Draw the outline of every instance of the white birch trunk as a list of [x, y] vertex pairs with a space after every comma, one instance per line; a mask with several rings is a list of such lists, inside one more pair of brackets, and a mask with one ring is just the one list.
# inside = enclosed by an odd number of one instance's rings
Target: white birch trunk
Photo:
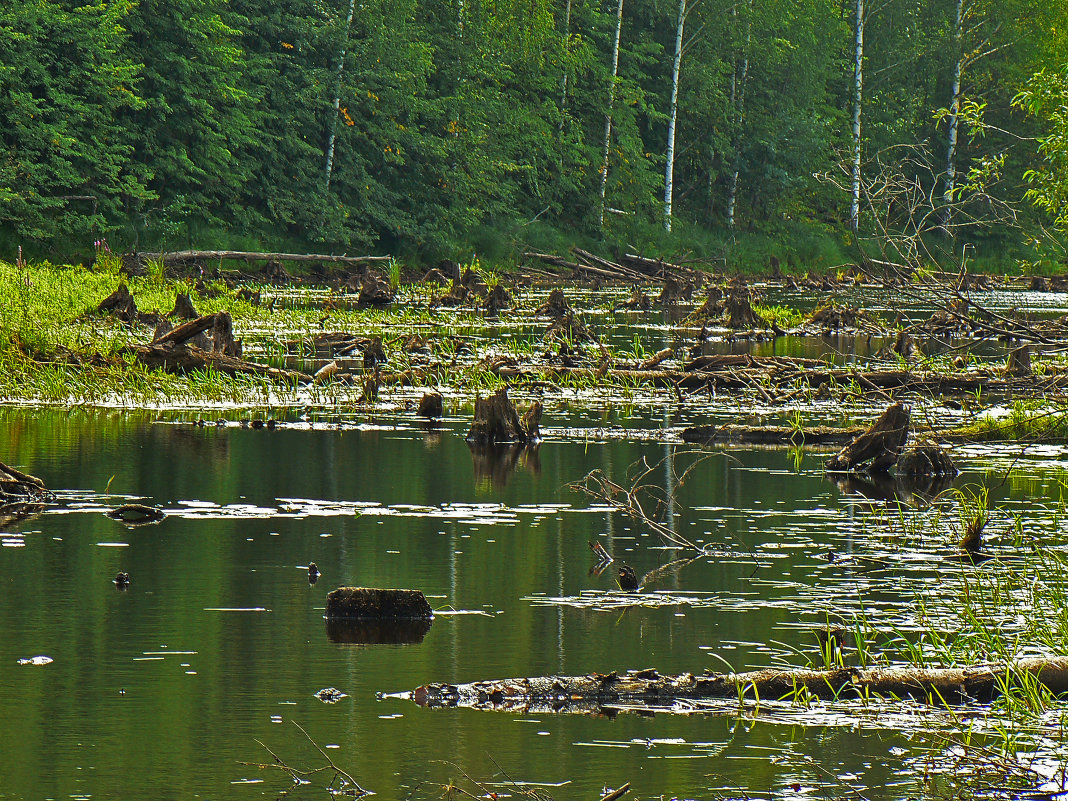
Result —
[[664, 204], [664, 228], [670, 233], [672, 225], [673, 181], [675, 150], [675, 143], [678, 101], [679, 80], [683, 46], [684, 29], [686, 14], [686, 0], [679, 0], [678, 15], [675, 42], [675, 50], [672, 73], [672, 84], [666, 154]]
[[956, 51], [956, 58], [952, 83], [951, 103], [949, 108], [948, 123], [945, 189], [943, 195], [943, 226], [949, 235], [952, 219], [952, 210], [953, 198], [956, 187], [955, 181], [956, 173], [955, 157], [957, 148], [963, 64], [962, 39], [963, 33], [963, 0], [956, 0], [956, 13], [954, 33], [954, 40]]
[[850, 228], [855, 235], [859, 229], [861, 185], [861, 129], [863, 86], [863, 58], [865, 15], [864, 0], [856, 0], [854, 82], [852, 124], [852, 174], [850, 220]]
[[610, 148], [616, 80], [618, 72], [619, 51], [624, 0], [618, 0], [616, 15], [616, 24], [612, 54], [612, 63], [611, 80], [609, 90], [608, 107], [605, 119], [605, 125], [600, 182], [600, 200], [599, 221], [600, 227], [604, 227], [605, 203], [608, 174]]
[[342, 81], [344, 62], [346, 57], [349, 34], [354, 16], [355, 0], [350, 0], [344, 35], [341, 45], [335, 69], [336, 74], [334, 95], [332, 104], [333, 112], [330, 123], [328, 141], [326, 152], [325, 175], [325, 188], [328, 192], [331, 181], [335, 148], [337, 119], [340, 112], [340, 93]]
[[[740, 165], [741, 131], [743, 120], [749, 61], [748, 55], [751, 47], [752, 23], [751, 19], [753, 2], [749, 0], [747, 8], [745, 47], [741, 61], [736, 63], [731, 79], [731, 103], [734, 120], [733, 144], [734, 154], [728, 182], [728, 191], [726, 213], [728, 228], [733, 230], [736, 219], [736, 206]], [[736, 8], [732, 8], [732, 16], [736, 16]]]

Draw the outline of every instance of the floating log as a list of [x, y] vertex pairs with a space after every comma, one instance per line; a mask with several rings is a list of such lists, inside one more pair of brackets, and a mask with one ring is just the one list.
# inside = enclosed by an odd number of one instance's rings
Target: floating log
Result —
[[876, 422], [864, 433], [859, 436], [828, 461], [826, 469], [831, 472], [846, 472], [855, 470], [865, 464], [869, 464], [868, 469], [872, 473], [884, 472], [896, 463], [909, 434], [910, 418], [910, 409], [902, 403], [895, 403], [888, 407]]
[[408, 589], [391, 589], [352, 587], [340, 587], [330, 592], [327, 597], [325, 617], [329, 620], [340, 618], [361, 619], [413, 619], [428, 620], [433, 617], [433, 611], [422, 592]]
[[157, 260], [165, 264], [226, 259], [230, 260], [279, 262], [283, 261], [296, 262], [317, 262], [354, 265], [390, 262], [392, 256], [360, 256], [282, 253], [252, 252], [224, 250], [185, 250], [179, 251], [135, 254], [140, 258], [148, 260]]
[[839, 701], [880, 697], [889, 699], [912, 698], [939, 705], [990, 701], [1010, 687], [1029, 687], [1037, 683], [1055, 695], [1068, 694], [1068, 658], [1037, 658], [1020, 659], [1007, 664], [989, 664], [958, 668], [894, 667], [822, 669], [766, 669], [734, 674], [711, 673], [662, 676], [655, 669], [580, 676], [556, 676], [482, 681], [459, 685], [438, 683], [423, 685], [409, 694], [417, 705], [434, 708], [459, 707], [524, 713], [567, 712], [589, 713], [602, 711], [606, 707], [654, 707], [658, 709], [694, 712], [696, 702], [748, 699], [790, 701], [809, 698]]
[[166, 516], [162, 509], [141, 504], [125, 504], [110, 510], [106, 513], [106, 517], [132, 525], [161, 522]]
[[690, 443], [707, 444], [723, 442], [775, 445], [841, 445], [851, 442], [867, 430], [862, 427], [836, 428], [823, 426], [802, 427], [780, 426], [755, 426], [728, 425], [724, 426], [698, 426], [684, 429], [681, 434], [683, 441]]

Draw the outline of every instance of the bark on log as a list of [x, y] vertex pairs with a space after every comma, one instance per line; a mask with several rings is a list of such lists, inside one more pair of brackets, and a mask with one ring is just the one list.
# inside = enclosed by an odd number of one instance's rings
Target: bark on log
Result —
[[870, 463], [868, 470], [873, 473], [884, 472], [896, 463], [909, 434], [910, 418], [910, 408], [901, 403], [896, 403], [888, 407], [881, 417], [865, 432], [844, 448], [827, 463], [826, 470], [833, 472], [843, 472], [855, 470], [866, 463]]
[[308, 382], [312, 377], [298, 372], [283, 370], [247, 361], [232, 356], [206, 351], [191, 345], [182, 344], [176, 346], [154, 343], [146, 346], [135, 346], [130, 349], [141, 363], [151, 369], [160, 369], [167, 372], [179, 374], [212, 369], [232, 376], [240, 374], [264, 376], [276, 380], [288, 383]]
[[225, 259], [242, 260], [247, 262], [262, 261], [320, 262], [353, 265], [389, 262], [392, 256], [344, 256], [317, 254], [273, 253], [220, 250], [187, 250], [181, 251], [136, 254], [142, 258], [162, 261], [163, 264]]
[[1009, 687], [1028, 686], [1035, 681], [1055, 695], [1068, 694], [1068, 657], [1021, 659], [1011, 663], [958, 668], [897, 667], [818, 669], [767, 669], [734, 674], [709, 673], [662, 676], [655, 669], [583, 676], [556, 676], [483, 681], [466, 684], [428, 684], [415, 689], [409, 696], [418, 705], [432, 708], [457, 707], [516, 712], [597, 712], [611, 706], [649, 706], [668, 711], [678, 703], [681, 711], [693, 712], [695, 702], [745, 699], [790, 701], [807, 697], [825, 700], [859, 700], [875, 696], [889, 699], [912, 698], [936, 704], [954, 705], [976, 701], [989, 702]]
[[202, 316], [169, 330], [153, 341], [152, 345], [179, 345], [207, 330], [215, 325], [217, 314], [211, 314]]

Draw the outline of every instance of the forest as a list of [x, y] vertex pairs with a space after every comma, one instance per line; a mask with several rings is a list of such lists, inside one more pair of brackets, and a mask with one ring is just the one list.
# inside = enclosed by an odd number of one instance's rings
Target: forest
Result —
[[765, 266], [770, 255], [793, 267], [830, 267], [889, 246], [891, 260], [931, 260], [955, 266], [966, 253], [978, 264], [1052, 270], [1063, 257], [1062, 228], [1068, 214], [1068, 7], [1039, 0], [793, 0], [607, 0], [293, 0], [283, 5], [256, 0], [8, 0], [0, 10], [0, 243], [54, 260], [90, 258], [94, 241], [107, 240], [116, 251], [216, 247], [392, 254], [422, 264], [443, 258], [507, 261], [526, 250], [559, 251], [577, 244], [607, 253], [625, 247], [729, 267]]

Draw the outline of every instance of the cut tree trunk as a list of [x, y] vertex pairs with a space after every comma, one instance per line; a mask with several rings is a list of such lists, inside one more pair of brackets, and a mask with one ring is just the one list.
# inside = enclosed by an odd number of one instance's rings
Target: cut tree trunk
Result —
[[[507, 396], [507, 389], [503, 387], [487, 398], [476, 398], [475, 405], [474, 420], [467, 436], [467, 441], [481, 445], [488, 445], [532, 442], [537, 440], [541, 409], [540, 404], [536, 401], [521, 421], [514, 405]], [[526, 426], [533, 425], [533, 431]]]
[[902, 403], [895, 403], [886, 409], [882, 416], [865, 432], [844, 448], [826, 464], [826, 469], [830, 472], [846, 472], [860, 469], [862, 465], [868, 464], [867, 470], [874, 473], [885, 472], [896, 463], [909, 434], [910, 418], [910, 409]]
[[1017, 377], [1024, 377], [1032, 375], [1031, 352], [1029, 345], [1024, 345], [1008, 352], [1005, 370], [1006, 375]]
[[1068, 694], [1068, 658], [1037, 658], [1020, 659], [1008, 664], [989, 664], [961, 668], [883, 667], [822, 670], [798, 668], [759, 670], [734, 674], [709, 673], [662, 676], [655, 669], [583, 676], [554, 676], [483, 681], [466, 684], [428, 684], [415, 689], [409, 697], [422, 707], [461, 707], [518, 712], [597, 712], [608, 706], [646, 707], [693, 712], [695, 703], [745, 699], [762, 700], [790, 700], [810, 698], [841, 701], [880, 697], [889, 699], [912, 698], [939, 705], [988, 702], [1012, 687], [1029, 687], [1036, 683], [1056, 695]]

